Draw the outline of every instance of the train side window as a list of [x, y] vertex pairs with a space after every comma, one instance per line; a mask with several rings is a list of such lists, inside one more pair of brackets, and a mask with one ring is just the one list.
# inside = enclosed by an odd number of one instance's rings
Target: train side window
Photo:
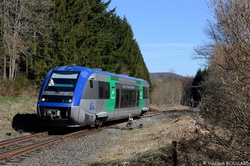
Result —
[[136, 94], [136, 90], [132, 90], [122, 89], [121, 92], [121, 100], [120, 107], [122, 108], [131, 107], [135, 107], [137, 104]]
[[89, 80], [90, 86], [90, 88], [93, 88], [93, 80]]
[[120, 89], [116, 89], [116, 99], [115, 108], [119, 108], [120, 106]]
[[130, 107], [135, 107], [136, 105], [136, 100], [137, 102], [136, 97], [136, 90], [130, 90]]
[[99, 99], [109, 99], [110, 97], [110, 86], [109, 82], [99, 82]]
[[147, 87], [143, 87], [143, 97], [144, 99], [148, 99], [149, 97], [149, 88]]
[[140, 91], [138, 90], [136, 90], [137, 95], [136, 100], [136, 106], [139, 106], [140, 96]]

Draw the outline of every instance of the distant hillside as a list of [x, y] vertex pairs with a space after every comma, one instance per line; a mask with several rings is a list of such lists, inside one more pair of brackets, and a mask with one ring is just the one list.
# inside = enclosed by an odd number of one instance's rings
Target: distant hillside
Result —
[[150, 78], [152, 83], [153, 82], [159, 80], [168, 80], [170, 78], [174, 78], [181, 79], [185, 77], [182, 76], [174, 73], [166, 72], [163, 72], [159, 73], [150, 73]]

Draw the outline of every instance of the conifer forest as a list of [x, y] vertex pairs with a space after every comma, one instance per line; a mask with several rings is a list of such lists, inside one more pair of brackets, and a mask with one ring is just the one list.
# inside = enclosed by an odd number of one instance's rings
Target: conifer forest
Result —
[[49, 70], [57, 66], [70, 65], [76, 65], [94, 68], [99, 68], [111, 72], [128, 75], [144, 79], [149, 81], [149, 73], [142, 56], [138, 43], [134, 38], [132, 29], [126, 18], [122, 18], [117, 15], [114, 9], [107, 9], [111, 1], [105, 2], [101, 0], [2, 0], [0, 8], [0, 75], [3, 80], [15, 80], [17, 77], [22, 76], [34, 81], [41, 81]]

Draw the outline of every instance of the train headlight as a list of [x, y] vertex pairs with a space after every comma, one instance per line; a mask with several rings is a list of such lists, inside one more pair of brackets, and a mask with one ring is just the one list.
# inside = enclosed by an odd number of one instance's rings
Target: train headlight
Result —
[[68, 102], [71, 103], [72, 103], [72, 99], [69, 99]]
[[47, 99], [44, 98], [42, 98], [41, 101], [43, 102]]

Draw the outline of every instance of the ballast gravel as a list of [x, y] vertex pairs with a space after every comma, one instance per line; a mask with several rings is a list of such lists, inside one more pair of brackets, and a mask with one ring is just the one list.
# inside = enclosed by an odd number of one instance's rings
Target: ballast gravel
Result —
[[76, 138], [68, 139], [64, 141], [54, 145], [45, 148], [38, 153], [35, 154], [30, 157], [26, 158], [20, 163], [17, 165], [24, 166], [69, 166], [84, 165], [88, 165], [89, 162], [87, 158], [101, 148], [109, 145], [114, 143], [116, 142], [111, 142], [111, 140], [112, 134], [106, 130], [102, 130], [80, 138]]
[[[121, 123], [112, 128], [103, 130], [96, 132], [92, 133], [89, 135], [79, 138], [68, 139], [64, 141], [54, 145], [45, 148], [34, 154], [30, 157], [26, 158], [16, 165], [25, 166], [85, 166], [89, 165], [89, 161], [88, 157], [95, 154], [99, 149], [109, 146], [119, 144], [119, 140], [113, 141], [111, 136], [120, 132], [121, 128], [125, 128], [127, 123]], [[142, 124], [144, 128], [155, 122], [155, 121], [168, 120], [175, 118], [173, 115], [171, 116], [165, 114], [157, 117], [144, 118], [135, 120], [133, 124], [135, 128], [142, 125], [139, 124]]]

